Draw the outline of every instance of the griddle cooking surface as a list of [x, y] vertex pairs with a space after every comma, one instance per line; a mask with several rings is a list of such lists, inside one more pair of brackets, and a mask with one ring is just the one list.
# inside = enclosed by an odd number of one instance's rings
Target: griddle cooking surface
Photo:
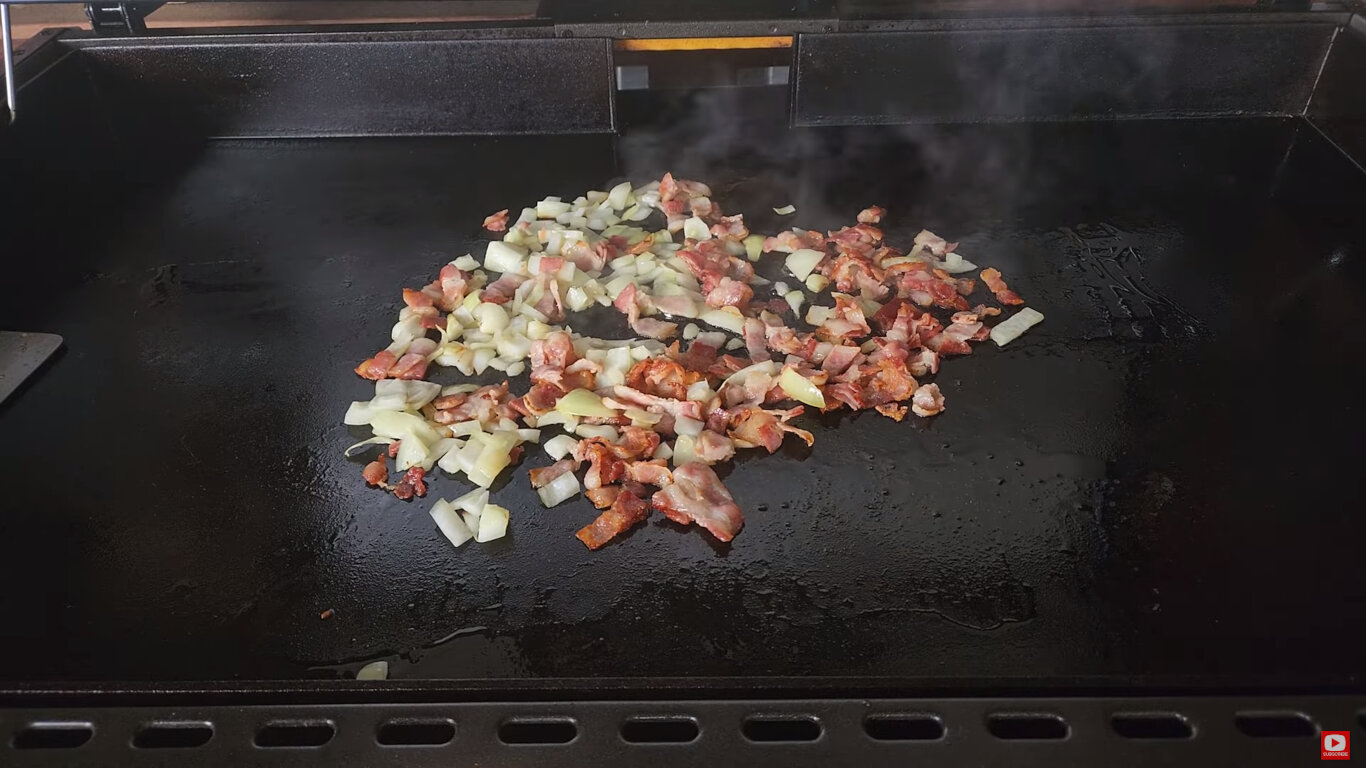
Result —
[[[1309, 126], [1289, 121], [1149, 121], [905, 129], [711, 131], [686, 123], [674, 133], [634, 132], [622, 138], [251, 141], [212, 144], [163, 186], [125, 200], [114, 224], [81, 247], [25, 262], [32, 278], [0, 288], [8, 313], [66, 338], [66, 353], [0, 412], [6, 511], [0, 517], [1, 647], [10, 680], [154, 680], [318, 676], [345, 662], [398, 654], [391, 677], [863, 676], [905, 680], [1122, 684], [1138, 678], [1189, 683], [1359, 680], [1366, 626], [1357, 550], [1366, 535], [1360, 453], [1366, 368], [1358, 349], [1366, 308], [1358, 236], [1335, 225], [1366, 204], [1341, 162]], [[362, 486], [359, 462], [340, 456], [356, 435], [339, 422], [347, 404], [372, 389], [350, 369], [385, 343], [404, 286], [421, 286], [446, 260], [483, 247], [478, 224], [487, 213], [555, 194], [572, 196], [626, 174], [639, 182], [668, 170], [711, 181], [723, 206], [744, 212], [759, 232], [790, 224], [833, 229], [872, 202], [888, 207], [889, 241], [905, 244], [922, 225], [959, 241], [969, 259], [998, 268], [1046, 321], [1003, 351], [988, 343], [942, 367], [947, 413], [897, 424], [874, 414], [808, 419], [817, 444], [741, 459], [726, 479], [746, 513], [746, 528], [729, 548], [658, 519], [594, 554], [571, 535], [594, 515], [584, 500], [543, 511], [525, 477], [549, 458], [535, 450], [496, 497], [514, 512], [508, 539], [453, 551], [425, 513], [434, 498], [461, 495], [468, 484], [438, 477], [427, 500], [408, 504]], [[789, 202], [799, 214], [779, 220], [769, 209]]]

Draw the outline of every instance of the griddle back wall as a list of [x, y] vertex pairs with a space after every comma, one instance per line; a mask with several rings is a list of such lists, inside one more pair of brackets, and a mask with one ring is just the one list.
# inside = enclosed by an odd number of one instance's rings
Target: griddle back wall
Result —
[[160, 41], [121, 45], [84, 44], [80, 54], [107, 116], [119, 132], [134, 135], [169, 135], [219, 138], [610, 133], [614, 130], [611, 43], [602, 39], [415, 40], [308, 42], [276, 40], [244, 43]]
[[803, 126], [1042, 120], [1106, 119], [1124, 117], [1196, 117], [1303, 114], [1337, 25], [1321, 22], [1173, 25], [1025, 29], [907, 31], [800, 35], [797, 54], [794, 123]]

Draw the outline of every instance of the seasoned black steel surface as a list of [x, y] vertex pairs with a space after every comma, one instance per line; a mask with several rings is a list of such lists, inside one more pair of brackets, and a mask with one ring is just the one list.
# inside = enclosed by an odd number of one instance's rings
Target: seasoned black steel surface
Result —
[[[4, 496], [0, 518], [0, 648], [9, 681], [271, 678], [335, 674], [337, 662], [391, 657], [394, 677], [837, 676], [977, 684], [1358, 683], [1366, 628], [1356, 554], [1365, 531], [1359, 463], [1366, 364], [1357, 352], [1364, 315], [1360, 179], [1312, 128], [1286, 119], [803, 130], [723, 121], [736, 113], [693, 103], [670, 130], [629, 129], [624, 137], [218, 142], [193, 155], [148, 156], [137, 187], [92, 190], [108, 202], [102, 226], [30, 232], [8, 246], [0, 322], [63, 334], [67, 349], [23, 395], [0, 407]], [[947, 361], [938, 379], [949, 400], [944, 416], [897, 424], [873, 414], [807, 419], [816, 446], [742, 458], [727, 479], [748, 519], [730, 547], [657, 519], [596, 554], [571, 536], [593, 514], [582, 500], [542, 511], [526, 483], [526, 470], [549, 460], [535, 451], [496, 495], [514, 514], [507, 540], [452, 551], [425, 513], [432, 499], [462, 493], [468, 485], [439, 477], [428, 500], [408, 504], [366, 488], [340, 450], [355, 439], [339, 417], [371, 387], [349, 371], [386, 341], [401, 287], [424, 284], [446, 260], [483, 247], [478, 224], [489, 211], [669, 170], [710, 180], [724, 206], [750, 214], [753, 228], [837, 226], [870, 202], [886, 205], [890, 240], [905, 242], [923, 225], [960, 241], [967, 256], [997, 267], [1047, 320], [1005, 351], [985, 343], [970, 357]], [[799, 214], [779, 220], [768, 207], [791, 202]]]
[[1108, 26], [1058, 28], [964, 29], [801, 35], [796, 59], [794, 121], [802, 125], [858, 125], [1028, 119], [1110, 119], [1123, 116], [1160, 117], [1230, 115], [1302, 114], [1336, 29], [1335, 23], [1302, 21], [1253, 25], [1136, 23], [1131, 19]]

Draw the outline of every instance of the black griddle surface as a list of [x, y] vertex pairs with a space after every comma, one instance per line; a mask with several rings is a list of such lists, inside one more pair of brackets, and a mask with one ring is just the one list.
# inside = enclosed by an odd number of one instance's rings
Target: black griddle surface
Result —
[[[1, 292], [7, 318], [66, 338], [66, 352], [0, 411], [5, 509], [0, 518], [0, 648], [9, 681], [137, 681], [330, 676], [372, 657], [393, 659], [392, 678], [703, 677], [846, 676], [934, 684], [1359, 683], [1366, 589], [1356, 562], [1366, 528], [1359, 457], [1366, 427], [1360, 335], [1366, 316], [1360, 235], [1347, 225], [1366, 205], [1358, 181], [1311, 127], [1292, 120], [1219, 120], [793, 131], [775, 128], [627, 132], [626, 137], [215, 142], [137, 193], [110, 189], [111, 225], [28, 257]], [[595, 554], [571, 535], [594, 515], [583, 500], [545, 511], [535, 502], [525, 472], [550, 460], [535, 450], [495, 497], [514, 512], [507, 540], [451, 550], [425, 512], [435, 498], [461, 495], [469, 484], [439, 476], [428, 499], [405, 503], [367, 488], [341, 450], [361, 435], [339, 423], [347, 404], [372, 390], [350, 370], [386, 342], [403, 286], [421, 286], [449, 259], [484, 247], [478, 224], [488, 212], [557, 194], [571, 197], [624, 175], [641, 182], [666, 170], [711, 181], [723, 206], [745, 212], [760, 232], [791, 224], [832, 229], [872, 202], [887, 206], [889, 240], [905, 244], [922, 225], [961, 242], [967, 257], [998, 268], [1047, 320], [1004, 351], [983, 343], [971, 357], [947, 360], [937, 379], [948, 397], [945, 415], [897, 424], [874, 414], [808, 419], [816, 445], [742, 457], [727, 478], [748, 519], [731, 547], [657, 519]], [[799, 213], [779, 220], [769, 209], [789, 202]]]

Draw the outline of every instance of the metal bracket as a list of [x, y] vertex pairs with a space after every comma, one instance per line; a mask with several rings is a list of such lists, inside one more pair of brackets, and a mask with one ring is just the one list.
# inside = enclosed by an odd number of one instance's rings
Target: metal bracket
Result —
[[145, 18], [164, 4], [163, 2], [86, 2], [85, 11], [95, 32], [101, 34], [126, 34], [130, 35], [143, 34], [147, 31]]

